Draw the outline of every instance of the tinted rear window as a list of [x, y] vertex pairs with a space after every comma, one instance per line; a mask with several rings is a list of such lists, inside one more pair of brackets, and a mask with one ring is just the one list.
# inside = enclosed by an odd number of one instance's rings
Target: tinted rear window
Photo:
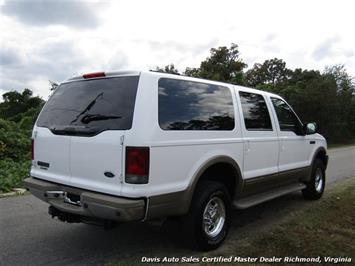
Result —
[[234, 110], [232, 96], [229, 88], [222, 86], [204, 83], [173, 79], [161, 78], [159, 81], [159, 123], [161, 128], [165, 130], [233, 130], [235, 125], [234, 122]]
[[265, 101], [262, 95], [240, 91], [239, 93], [241, 102], [244, 119], [246, 129], [253, 131], [272, 131], [271, 121], [267, 106]]
[[62, 84], [56, 90], [45, 105], [38, 119], [37, 126], [51, 128], [67, 126], [84, 126], [88, 128], [94, 128], [98, 131], [109, 130], [123, 130], [130, 129], [132, 125], [133, 114], [139, 76], [126, 76], [120, 77], [100, 79], [77, 81]]

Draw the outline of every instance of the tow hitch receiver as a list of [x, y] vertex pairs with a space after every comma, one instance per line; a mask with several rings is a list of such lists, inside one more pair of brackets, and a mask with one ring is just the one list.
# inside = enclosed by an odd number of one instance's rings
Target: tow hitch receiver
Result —
[[102, 227], [106, 230], [108, 230], [112, 229], [117, 226], [118, 223], [110, 220], [106, 220], [94, 218], [86, 217], [69, 213], [63, 212], [53, 206], [49, 206], [48, 211], [49, 215], [53, 218], [57, 217], [60, 221], [70, 223], [80, 223], [82, 222], [87, 224], [94, 225]]
[[64, 202], [74, 205], [79, 206], [81, 206], [80, 197], [79, 195], [76, 195], [62, 191], [46, 191], [44, 194], [45, 197], [49, 199], [63, 199]]

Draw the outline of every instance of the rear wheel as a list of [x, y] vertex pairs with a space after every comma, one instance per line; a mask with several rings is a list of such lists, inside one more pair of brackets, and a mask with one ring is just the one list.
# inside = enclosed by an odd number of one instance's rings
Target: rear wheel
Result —
[[325, 168], [324, 164], [320, 159], [316, 159], [313, 165], [310, 182], [306, 183], [306, 188], [302, 190], [303, 196], [307, 199], [316, 200], [320, 198], [321, 198], [325, 188]]
[[231, 217], [231, 201], [229, 193], [223, 184], [211, 181], [201, 181], [198, 185], [194, 194], [189, 213], [183, 218], [183, 224], [186, 236], [186, 240], [188, 240], [190, 245], [200, 250], [210, 250], [215, 249], [223, 242], [227, 235], [229, 229]]

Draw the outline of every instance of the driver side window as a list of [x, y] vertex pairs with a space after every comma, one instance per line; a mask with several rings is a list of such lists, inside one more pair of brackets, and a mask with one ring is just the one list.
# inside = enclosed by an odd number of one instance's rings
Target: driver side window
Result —
[[291, 131], [295, 133], [297, 135], [302, 135], [303, 131], [303, 127], [302, 124], [298, 118], [288, 104], [284, 101], [280, 99], [276, 98], [271, 98], [271, 100], [275, 109], [279, 123], [281, 132], [282, 131]]

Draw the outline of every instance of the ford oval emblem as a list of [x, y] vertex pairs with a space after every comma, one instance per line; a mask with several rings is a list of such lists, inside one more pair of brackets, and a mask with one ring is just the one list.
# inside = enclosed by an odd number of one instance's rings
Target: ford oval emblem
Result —
[[111, 172], [107, 171], [103, 173], [105, 174], [104, 175], [109, 178], [113, 178], [115, 175]]

